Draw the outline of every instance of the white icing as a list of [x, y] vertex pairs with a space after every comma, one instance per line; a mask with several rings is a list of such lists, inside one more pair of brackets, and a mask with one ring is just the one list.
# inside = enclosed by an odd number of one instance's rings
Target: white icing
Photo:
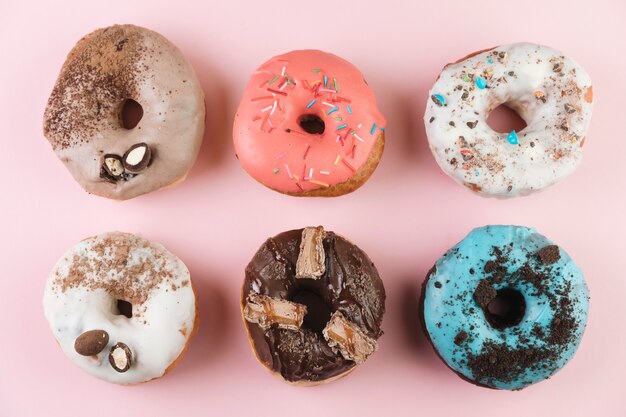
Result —
[[[179, 357], [191, 336], [196, 314], [196, 305], [189, 272], [183, 262], [159, 244], [153, 243], [134, 235], [115, 232], [92, 237], [84, 240], [72, 248], [57, 262], [48, 279], [44, 295], [44, 311], [54, 336], [69, 359], [93, 376], [118, 384], [135, 384], [162, 376], [168, 367]], [[104, 254], [96, 247], [106, 239], [124, 239], [131, 244], [124, 273], [139, 265], [150, 264], [150, 269], [136, 275], [140, 284], [146, 284], [162, 272], [168, 277], [151, 289], [144, 304], [133, 305], [133, 315], [130, 319], [117, 313], [117, 296], [104, 289], [90, 289], [86, 282], [114, 281], [123, 279], [123, 275], [113, 269], [95, 268], [96, 272], [87, 274], [80, 285], [63, 290], [58, 281], [68, 277], [76, 256], [87, 261], [90, 266], [95, 266], [102, 260], [106, 266], [113, 258], [110, 246]], [[82, 356], [74, 350], [74, 343], [77, 337], [87, 330], [105, 330], [109, 335], [109, 343], [97, 358]], [[108, 356], [111, 349], [118, 341], [125, 344], [132, 350], [132, 366], [124, 373], [117, 372], [110, 364]]]
[[[577, 63], [552, 48], [528, 43], [518, 43], [498, 47], [445, 67], [430, 92], [424, 118], [430, 147], [440, 167], [457, 182], [484, 195], [503, 198], [529, 194], [549, 186], [563, 179], [576, 169], [582, 158], [582, 143], [590, 123], [592, 103], [585, 100], [591, 86], [590, 77]], [[518, 133], [519, 145], [507, 142], [507, 133], [497, 133], [487, 125], [486, 120], [490, 112], [501, 104], [506, 104], [517, 112], [528, 126]], [[475, 81], [478, 76], [487, 80], [487, 88], [479, 89]], [[445, 98], [445, 105], [439, 106], [433, 97], [436, 93]], [[466, 124], [477, 122], [473, 129]]]

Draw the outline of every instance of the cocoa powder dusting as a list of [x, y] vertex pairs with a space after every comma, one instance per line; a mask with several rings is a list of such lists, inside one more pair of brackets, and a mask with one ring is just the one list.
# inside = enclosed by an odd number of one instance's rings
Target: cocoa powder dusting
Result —
[[44, 133], [55, 150], [63, 149], [89, 141], [108, 124], [113, 128], [121, 128], [119, 121], [119, 114], [123, 101], [129, 98], [136, 99], [141, 75], [140, 58], [146, 52], [143, 43], [142, 29], [131, 25], [117, 25], [95, 31], [81, 39], [68, 55], [49, 99], [44, 117]]
[[[148, 299], [151, 292], [162, 284], [168, 284], [163, 287], [173, 290], [180, 288], [175, 282], [175, 277], [167, 265], [168, 260], [164, 253], [156, 248], [150, 247], [149, 242], [134, 235], [121, 233], [115, 233], [91, 239], [93, 244], [77, 253], [69, 260], [68, 271], [64, 275], [57, 270], [55, 279], [53, 283], [56, 291], [64, 292], [70, 289], [81, 287], [93, 291], [99, 289], [103, 289], [115, 298], [124, 300], [138, 307]], [[145, 309], [136, 308], [139, 313]], [[140, 248], [142, 253], [136, 253]]]

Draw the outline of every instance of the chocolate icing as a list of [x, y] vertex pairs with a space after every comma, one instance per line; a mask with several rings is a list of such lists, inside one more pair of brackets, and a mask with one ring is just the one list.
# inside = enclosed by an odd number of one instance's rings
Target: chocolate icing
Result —
[[[248, 295], [252, 292], [291, 301], [302, 290], [313, 292], [321, 297], [332, 312], [339, 310], [345, 317], [357, 325], [370, 337], [378, 339], [383, 333], [380, 327], [385, 308], [385, 289], [374, 264], [362, 250], [342, 237], [327, 231], [323, 243], [326, 256], [325, 262], [326, 270], [320, 279], [295, 278], [295, 270], [303, 229], [284, 232], [267, 240], [260, 248], [246, 268], [242, 294], [242, 304], [245, 305]], [[321, 381], [344, 373], [356, 366], [355, 362], [345, 359], [329, 347], [321, 332], [308, 327], [306, 320], [299, 331], [290, 330], [273, 327], [265, 331], [257, 324], [244, 321], [258, 359], [269, 369], [280, 374], [286, 381]]]

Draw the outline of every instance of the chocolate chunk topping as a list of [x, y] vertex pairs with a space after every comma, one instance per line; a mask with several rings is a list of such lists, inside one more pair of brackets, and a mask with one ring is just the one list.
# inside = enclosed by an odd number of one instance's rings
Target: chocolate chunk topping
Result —
[[109, 361], [114, 370], [121, 373], [128, 371], [132, 365], [132, 353], [130, 349], [126, 344], [119, 342], [112, 347], [109, 354]]
[[560, 260], [560, 251], [558, 245], [552, 245], [544, 247], [537, 252], [537, 256], [542, 263], [547, 265], [555, 263]]
[[264, 329], [268, 329], [272, 326], [276, 326], [280, 328], [299, 331], [307, 311], [307, 307], [300, 304], [288, 301], [257, 294], [251, 293], [244, 308], [243, 315], [248, 322], [255, 323]]
[[493, 287], [487, 280], [483, 279], [479, 283], [473, 295], [474, 300], [475, 300], [479, 307], [485, 309], [489, 304], [497, 295], [497, 291]]
[[106, 346], [109, 341], [109, 336], [107, 332], [103, 330], [91, 330], [86, 332], [85, 332], [76, 338], [74, 346], [76, 352], [84, 356], [91, 356], [99, 354]]
[[150, 148], [147, 144], [143, 143], [137, 143], [129, 148], [124, 155], [122, 159], [125, 170], [131, 173], [138, 173], [142, 171], [147, 168], [151, 161], [152, 155]]
[[465, 342], [468, 337], [468, 333], [462, 330], [458, 333], [457, 334], [454, 339], [454, 343], [458, 346], [460, 346]]

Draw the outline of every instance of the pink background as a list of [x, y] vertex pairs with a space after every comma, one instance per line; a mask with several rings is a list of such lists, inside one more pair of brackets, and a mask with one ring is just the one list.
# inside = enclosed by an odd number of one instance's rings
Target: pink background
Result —
[[[625, 416], [626, 409], [625, 243], [625, 178], [626, 134], [623, 126], [626, 97], [626, 2], [595, 0], [584, 7], [573, 1], [483, 1], [377, 2], [213, 1], [121, 1], [81, 2], [0, 2], [0, 146], [1, 158], [0, 247], [2, 271], [0, 278], [0, 416], [193, 416], [252, 415], [256, 417], [295, 414], [302, 416], [454, 415], [475, 416]], [[209, 99], [208, 127], [199, 159], [187, 180], [179, 186], [121, 203], [87, 195], [72, 179], [41, 134], [44, 106], [67, 52], [86, 32], [115, 23], [136, 23], [156, 30], [178, 45], [196, 69]], [[568, 366], [551, 379], [520, 392], [500, 392], [477, 388], [459, 379], [440, 362], [418, 328], [416, 305], [422, 278], [436, 259], [474, 227], [490, 223], [510, 223], [534, 226], [568, 251], [584, 271], [592, 294], [590, 321], [578, 353]], [[506, 201], [479, 198], [458, 186], [440, 171], [427, 147], [422, 118], [428, 90], [443, 65], [475, 50], [519, 40], [551, 45], [574, 57], [592, 75], [596, 102], [582, 166], [572, 177], [538, 195]], [[183, 363], [166, 378], [131, 388], [112, 385], [89, 376], [70, 363], [57, 346], [42, 314], [42, 292], [49, 269], [67, 248], [86, 236], [114, 229], [138, 233], [162, 243], [186, 262], [199, 290], [202, 325]], [[284, 230], [318, 224], [346, 235], [370, 254], [386, 283], [388, 300], [379, 352], [350, 376], [329, 385], [308, 389], [290, 387], [271, 377], [253, 358], [240, 320], [238, 298], [245, 265], [265, 238]], [[296, 199], [274, 193], [250, 179], [235, 160], [231, 138], [231, 121], [249, 74], [268, 57], [290, 50], [309, 47], [331, 51], [355, 63], [366, 75], [388, 120], [387, 149], [380, 166], [368, 183], [354, 194], [334, 199]]]

